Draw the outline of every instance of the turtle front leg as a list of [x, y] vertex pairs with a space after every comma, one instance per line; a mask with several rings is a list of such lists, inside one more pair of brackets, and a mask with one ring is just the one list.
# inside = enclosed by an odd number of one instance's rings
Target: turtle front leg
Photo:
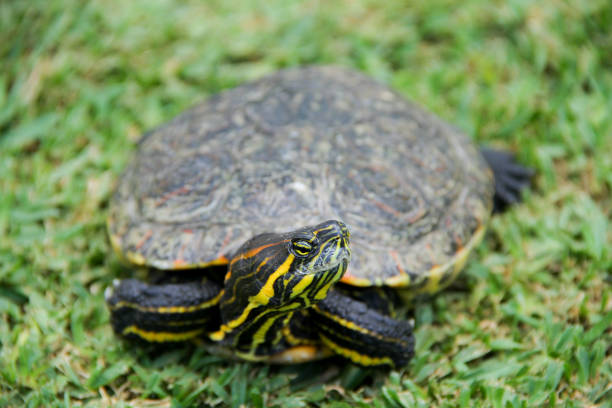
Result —
[[217, 283], [206, 281], [194, 281], [185, 283], [152, 285], [133, 279], [127, 279], [114, 282], [114, 287], [109, 287], [105, 293], [106, 298], [111, 314], [111, 322], [115, 332], [129, 338], [135, 338], [151, 342], [173, 342], [189, 340], [212, 330], [219, 325], [220, 319], [218, 304], [222, 291]]
[[335, 290], [331, 290], [326, 298], [312, 307], [314, 324], [319, 332], [319, 337], [322, 343], [334, 352], [348, 359], [357, 364], [365, 366], [379, 366], [384, 365], [398, 367], [406, 365], [414, 354], [414, 339], [411, 325], [406, 321], [394, 319], [366, 306], [365, 304], [340, 293]]

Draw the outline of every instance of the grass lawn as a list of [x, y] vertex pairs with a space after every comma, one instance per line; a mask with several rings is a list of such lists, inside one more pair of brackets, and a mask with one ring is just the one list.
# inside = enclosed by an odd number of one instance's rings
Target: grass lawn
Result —
[[[608, 0], [529, 0], [333, 1], [269, 1], [69, 0], [11, 0], [0, 2], [0, 407], [104, 406], [407, 407], [556, 407], [612, 407], [612, 3]], [[365, 71], [468, 132], [477, 141], [514, 149], [522, 162], [536, 169], [535, 187], [522, 204], [493, 220], [489, 233], [456, 285], [415, 309], [417, 355], [408, 367], [397, 371], [366, 370], [338, 361], [288, 367], [229, 362], [190, 345], [162, 350], [121, 341], [112, 333], [103, 293], [114, 278], [127, 273], [109, 247], [105, 226], [106, 209], [115, 181], [129, 159], [139, 135], [216, 92], [283, 67], [316, 63], [337, 64]]]

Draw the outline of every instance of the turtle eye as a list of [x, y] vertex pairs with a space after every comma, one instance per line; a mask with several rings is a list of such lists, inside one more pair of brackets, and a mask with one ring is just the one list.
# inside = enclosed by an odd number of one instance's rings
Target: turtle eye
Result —
[[291, 251], [295, 256], [300, 257], [305, 257], [309, 255], [312, 251], [314, 247], [313, 243], [300, 238], [291, 241], [291, 245], [290, 247]]

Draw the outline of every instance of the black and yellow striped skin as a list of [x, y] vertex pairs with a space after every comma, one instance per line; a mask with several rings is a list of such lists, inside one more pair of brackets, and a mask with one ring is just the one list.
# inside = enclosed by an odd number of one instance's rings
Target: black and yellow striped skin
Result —
[[309, 307], [325, 298], [329, 290], [344, 274], [350, 257], [348, 228], [338, 221], [327, 221], [316, 226], [304, 228], [287, 234], [263, 234], [248, 241], [233, 256], [225, 283], [226, 289], [220, 301], [221, 314], [223, 323], [219, 330], [210, 335], [211, 339], [228, 345], [243, 358], [253, 360], [265, 358], [290, 346], [297, 346], [302, 343], [282, 328], [288, 327], [295, 312]]
[[400, 367], [406, 365], [414, 354], [414, 339], [412, 335], [412, 327], [407, 321], [394, 319], [334, 289], [328, 295], [325, 300], [313, 306], [311, 314], [317, 328], [321, 343], [336, 353], [362, 366], [393, 366]]
[[160, 285], [147, 284], [134, 279], [126, 279], [117, 284], [113, 290], [107, 293], [107, 301], [111, 314], [111, 323], [115, 332], [130, 338], [140, 339], [150, 342], [158, 342], [185, 341], [209, 332], [220, 325], [220, 316], [218, 310], [218, 303], [222, 294], [221, 287], [217, 284], [208, 280], [201, 280]]
[[213, 280], [200, 279], [176, 283], [150, 284], [131, 279], [121, 281], [107, 297], [111, 313], [111, 321], [115, 331], [127, 337], [153, 342], [183, 341], [197, 338], [204, 339], [213, 352], [246, 360], [280, 363], [292, 363], [312, 360], [338, 354], [360, 365], [373, 366], [384, 365], [397, 366], [406, 364], [413, 352], [411, 329], [409, 323], [391, 318], [383, 308], [361, 302], [333, 288], [346, 271], [350, 259], [349, 232], [343, 223], [333, 220], [285, 234], [261, 234], [247, 241], [230, 259], [223, 286]]

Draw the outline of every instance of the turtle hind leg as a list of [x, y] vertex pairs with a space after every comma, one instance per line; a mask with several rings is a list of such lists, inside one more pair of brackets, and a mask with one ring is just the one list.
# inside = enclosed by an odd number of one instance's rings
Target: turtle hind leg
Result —
[[322, 343], [334, 352], [362, 366], [382, 366], [401, 367], [407, 364], [413, 356], [414, 350], [414, 339], [411, 325], [406, 321], [394, 319], [368, 307], [367, 305], [332, 289], [325, 299], [313, 306], [314, 323], [318, 331]]
[[143, 340], [149, 342], [173, 342], [190, 340], [210, 331], [220, 324], [220, 314], [217, 306], [222, 289], [216, 284], [211, 281], [178, 283], [155, 285], [149, 284], [133, 279], [126, 279], [115, 283], [113, 288], [109, 287], [105, 293], [106, 300], [111, 314], [111, 323], [115, 332], [129, 338]]
[[516, 162], [514, 154], [507, 151], [481, 147], [480, 151], [494, 174], [495, 185], [494, 206], [494, 212], [501, 212], [511, 205], [517, 203], [521, 200], [521, 191], [530, 186], [532, 177], [534, 173], [533, 169], [521, 165]]

